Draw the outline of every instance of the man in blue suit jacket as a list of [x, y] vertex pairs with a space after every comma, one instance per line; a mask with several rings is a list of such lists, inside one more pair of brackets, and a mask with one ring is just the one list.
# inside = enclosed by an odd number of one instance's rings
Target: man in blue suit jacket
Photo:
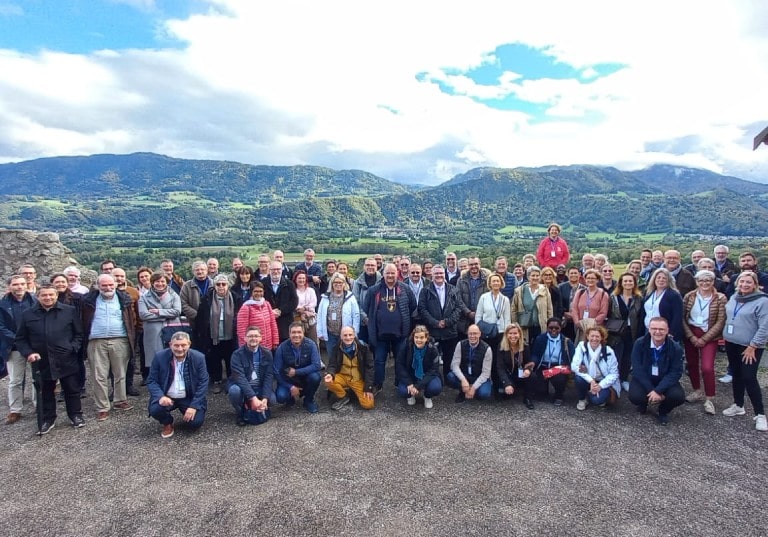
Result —
[[147, 384], [150, 395], [149, 404], [149, 415], [159, 421], [163, 426], [161, 436], [169, 439], [174, 433], [172, 410], [179, 409], [183, 415], [183, 420], [192, 428], [199, 428], [203, 423], [207, 406], [206, 396], [208, 389], [209, 379], [203, 354], [190, 348], [191, 342], [188, 334], [180, 331], [172, 336], [169, 349], [158, 352], [153, 359]]

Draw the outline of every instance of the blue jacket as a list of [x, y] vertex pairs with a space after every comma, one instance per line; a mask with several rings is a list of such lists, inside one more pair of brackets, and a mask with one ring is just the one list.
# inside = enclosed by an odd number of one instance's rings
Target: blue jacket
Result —
[[286, 374], [286, 369], [291, 368], [295, 369], [295, 374], [299, 377], [308, 375], [321, 371], [321, 361], [319, 351], [317, 345], [310, 339], [305, 337], [300, 347], [298, 360], [293, 351], [293, 345], [290, 340], [283, 341], [275, 350], [273, 366], [274, 372], [278, 385], [289, 389], [293, 384], [290, 378]]
[[[659, 310], [660, 316], [664, 318], [668, 321], [669, 333], [675, 340], [681, 343], [685, 341], [683, 325], [683, 302], [680, 293], [671, 289], [667, 289], [659, 303]], [[644, 303], [650, 301], [650, 294], [645, 298]]]
[[257, 380], [254, 382], [255, 386], [251, 384], [251, 377], [254, 369], [253, 365], [252, 350], [251, 352], [245, 344], [234, 352], [231, 357], [231, 371], [230, 382], [240, 388], [246, 400], [250, 399], [257, 395], [260, 398], [267, 398], [270, 402], [274, 402], [273, 384], [274, 380], [273, 357], [271, 352], [264, 347], [260, 347], [261, 353], [261, 358]]
[[672, 387], [679, 385], [679, 381], [683, 373], [683, 349], [668, 335], [662, 350], [658, 364], [659, 370], [659, 376], [658, 383], [654, 385], [651, 370], [653, 363], [653, 353], [651, 347], [651, 335], [647, 334], [641, 338], [637, 339], [634, 344], [631, 357], [632, 367], [632, 382], [637, 382], [645, 392], [655, 391], [660, 394], [664, 394]]
[[[21, 322], [21, 314], [14, 317], [13, 313], [15, 298], [9, 293], [0, 299], [0, 361], [5, 361], [14, 347], [14, 342], [16, 334]], [[37, 303], [36, 297], [30, 293], [26, 292], [19, 306], [21, 311], [28, 309]]]
[[[396, 282], [394, 290], [396, 298], [396, 303], [401, 319], [401, 332], [398, 336], [404, 339], [408, 337], [411, 331], [411, 321], [417, 306], [415, 297], [409, 287], [401, 282]], [[386, 282], [382, 279], [379, 284], [370, 288], [366, 298], [365, 308], [368, 318], [368, 327], [369, 343], [371, 347], [375, 347], [378, 343], [378, 328], [377, 323], [378, 311], [378, 307], [383, 295], [381, 292], [387, 288]]]
[[[548, 341], [548, 333], [543, 333], [536, 337], [531, 348], [531, 360], [534, 364], [534, 370], [539, 369], [546, 356]], [[570, 365], [575, 352], [575, 347], [573, 342], [568, 338], [561, 334], [561, 349], [559, 365]]]
[[[207, 410], [207, 394], [209, 382], [209, 377], [206, 366], [204, 354], [190, 348], [185, 361], [185, 366], [183, 371], [187, 395], [191, 402], [189, 406], [198, 410]], [[175, 359], [170, 348], [157, 353], [152, 361], [149, 375], [147, 381], [147, 387], [150, 394], [149, 407], [154, 403], [158, 403], [160, 398], [166, 395], [173, 381], [172, 368], [171, 364]]]

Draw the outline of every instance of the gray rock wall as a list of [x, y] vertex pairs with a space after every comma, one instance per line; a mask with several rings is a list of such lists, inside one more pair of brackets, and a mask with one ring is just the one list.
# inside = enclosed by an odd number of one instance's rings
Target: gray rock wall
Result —
[[86, 286], [95, 276], [95, 272], [80, 266], [72, 256], [72, 251], [62, 244], [57, 233], [49, 232], [39, 232], [28, 230], [13, 230], [0, 228], [0, 273], [2, 277], [3, 289], [6, 278], [18, 272], [21, 265], [25, 263], [31, 263], [35, 268], [40, 282], [47, 281], [50, 274], [61, 271], [68, 266], [75, 265], [83, 271], [81, 279]]

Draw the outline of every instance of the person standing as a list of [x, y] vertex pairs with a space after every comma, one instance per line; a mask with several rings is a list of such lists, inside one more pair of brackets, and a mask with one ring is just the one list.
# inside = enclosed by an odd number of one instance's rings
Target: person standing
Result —
[[[116, 289], [114, 275], [102, 274], [97, 279], [98, 289], [90, 292], [82, 299], [82, 315], [84, 336], [93, 384], [94, 400], [97, 412], [97, 421], [104, 421], [109, 418], [110, 407], [125, 411], [134, 408], [127, 400], [126, 375], [129, 360], [135, 349], [136, 311], [130, 297], [124, 292]], [[114, 380], [114, 403], [110, 406], [109, 395], [109, 380], [110, 370]]]
[[57, 302], [58, 291], [50, 284], [44, 284], [39, 287], [37, 304], [23, 312], [20, 325], [15, 338], [15, 344], [18, 352], [40, 372], [41, 384], [40, 388], [41, 400], [37, 402], [42, 406], [42, 420], [37, 435], [47, 434], [55, 425], [57, 416], [56, 411], [55, 388], [58, 379], [64, 392], [67, 413], [74, 427], [79, 428], [86, 425], [82, 415], [79, 382], [79, 369], [80, 351], [83, 338], [82, 323], [74, 307]]
[[755, 413], [755, 428], [759, 431], [768, 431], [768, 425], [765, 414], [761, 389], [757, 377], [760, 361], [768, 339], [768, 295], [759, 290], [759, 282], [758, 275], [751, 271], [742, 271], [735, 280], [736, 293], [731, 297], [726, 306], [726, 326], [724, 335], [729, 366], [732, 372], [733, 379], [732, 384], [734, 403], [723, 411], [723, 415], [731, 417], [745, 414], [744, 403], [745, 390], [749, 396]]
[[566, 241], [560, 237], [561, 227], [556, 223], [551, 223], [547, 229], [548, 236], [541, 241], [537, 249], [536, 259], [540, 268], [549, 267], [554, 268], [561, 264], [566, 266], [571, 258]]
[[37, 301], [34, 295], [28, 292], [26, 279], [21, 275], [13, 275], [7, 280], [9, 291], [0, 301], [0, 356], [7, 368], [9, 378], [8, 389], [8, 400], [10, 409], [5, 423], [10, 425], [17, 422], [22, 417], [23, 403], [23, 388], [27, 370], [29, 367], [25, 357], [18, 350], [15, 343], [15, 337], [21, 322], [21, 318], [24, 311], [36, 305]]

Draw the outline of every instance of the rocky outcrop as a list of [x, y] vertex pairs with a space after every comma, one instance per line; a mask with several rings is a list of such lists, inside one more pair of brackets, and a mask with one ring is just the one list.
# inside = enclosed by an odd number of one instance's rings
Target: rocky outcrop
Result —
[[28, 262], [33, 265], [37, 272], [39, 281], [47, 281], [50, 274], [61, 271], [68, 266], [75, 265], [83, 271], [81, 278], [83, 282], [90, 282], [96, 273], [81, 266], [71, 255], [72, 251], [62, 244], [57, 233], [49, 232], [39, 232], [28, 230], [20, 230], [0, 229], [0, 271], [3, 283], [10, 276], [18, 272], [21, 265]]

